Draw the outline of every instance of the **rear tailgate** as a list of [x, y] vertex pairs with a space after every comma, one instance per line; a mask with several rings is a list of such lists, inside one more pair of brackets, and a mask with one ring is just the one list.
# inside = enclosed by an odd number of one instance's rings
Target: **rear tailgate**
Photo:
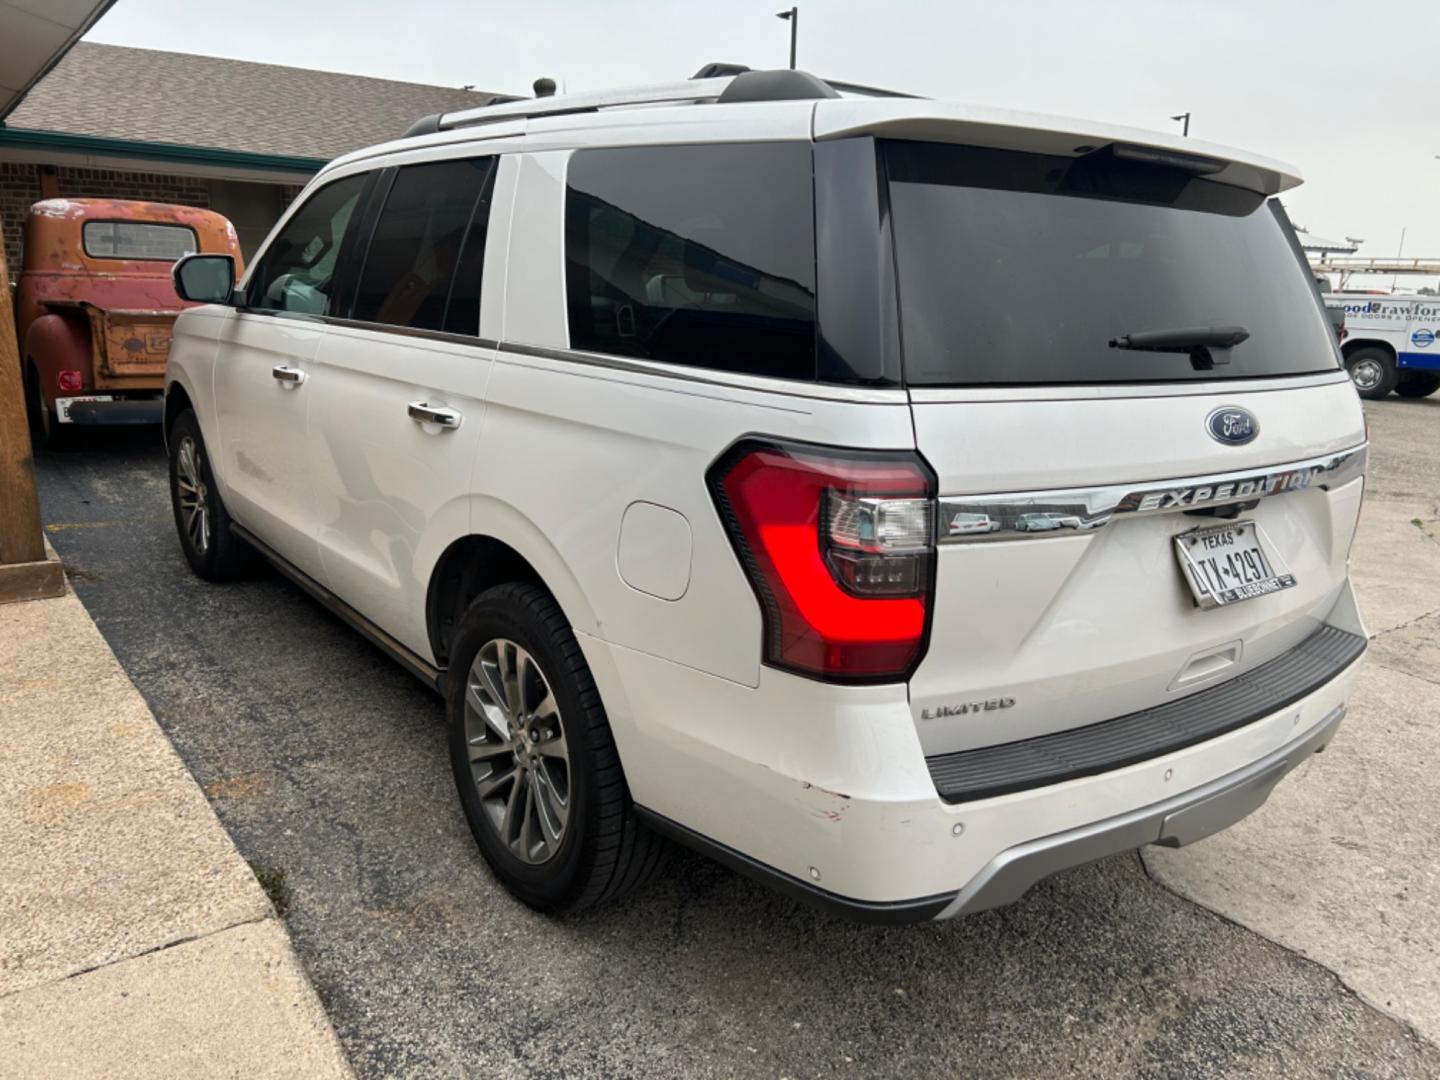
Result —
[[109, 310], [87, 305], [91, 320], [93, 338], [97, 346], [100, 373], [113, 377], [163, 377], [177, 311], [171, 310]]
[[[1215, 685], [1276, 657], [1316, 631], [1341, 594], [1363, 486], [1364, 430], [1353, 389], [1342, 376], [1325, 384], [1272, 390], [1026, 402], [1024, 422], [1017, 422], [1014, 402], [937, 400], [937, 391], [917, 391], [913, 409], [919, 447], [939, 473], [937, 589], [928, 653], [911, 681], [911, 699], [928, 755], [1029, 738], [1118, 717]], [[1173, 537], [1233, 521], [1258, 524], [1268, 553], [1295, 581], [1293, 587], [1216, 608], [1201, 608], [1181, 569]], [[1207, 434], [1206, 418], [1218, 408], [1243, 406], [1257, 418], [1261, 434], [1248, 446], [1222, 450]], [[1214, 516], [1216, 493], [1244, 493], [1254, 491], [1235, 520]]]
[[[1288, 222], [1261, 194], [1207, 179], [1216, 170], [1205, 160], [1133, 158], [1119, 145], [1067, 156], [912, 142], [881, 143], [892, 213], [904, 367], [919, 450], [937, 474], [940, 501], [935, 596], [928, 650], [911, 681], [911, 699], [923, 748], [931, 756], [1047, 735], [1137, 712], [1220, 684], [1279, 656], [1316, 632], [1347, 587], [1347, 559], [1363, 488], [1364, 420]], [[1176, 537], [1184, 543], [1211, 584], [1183, 572]]]

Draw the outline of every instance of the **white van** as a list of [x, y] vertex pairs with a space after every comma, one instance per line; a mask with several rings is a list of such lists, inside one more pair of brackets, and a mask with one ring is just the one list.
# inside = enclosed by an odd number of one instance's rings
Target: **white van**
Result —
[[1403, 397], [1427, 397], [1440, 388], [1440, 297], [1427, 296], [1330, 293], [1325, 298], [1331, 305], [1344, 304], [1346, 336], [1342, 348], [1345, 364], [1362, 398], [1379, 399], [1393, 391]]
[[170, 354], [166, 411], [176, 525], [183, 554], [202, 578], [226, 579], [258, 552], [445, 697], [459, 800], [485, 860], [518, 898], [547, 912], [570, 912], [618, 895], [650, 875], [669, 836], [817, 905], [880, 922], [950, 917], [1011, 901], [1047, 873], [1147, 844], [1183, 845], [1240, 819], [1336, 732], [1366, 639], [1347, 573], [1367, 460], [1364, 419], [1292, 229], [1273, 196], [1299, 182], [1290, 168], [1262, 157], [1150, 132], [916, 99], [853, 99], [804, 72], [743, 72], [634, 91], [519, 101], [428, 119], [409, 137], [331, 162], [296, 200], [237, 284], [224, 257], [194, 256], [176, 265], [180, 294], [209, 304], [181, 315]]

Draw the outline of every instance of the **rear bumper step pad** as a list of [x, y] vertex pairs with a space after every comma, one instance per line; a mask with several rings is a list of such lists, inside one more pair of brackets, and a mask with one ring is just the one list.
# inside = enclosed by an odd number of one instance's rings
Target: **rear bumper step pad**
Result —
[[1175, 701], [1099, 723], [1026, 740], [929, 757], [926, 762], [940, 797], [948, 803], [966, 802], [1044, 786], [1109, 771], [1167, 754], [1218, 736], [1258, 720], [1300, 700], [1335, 677], [1365, 652], [1365, 638], [1326, 626], [1292, 650], [1234, 679]]

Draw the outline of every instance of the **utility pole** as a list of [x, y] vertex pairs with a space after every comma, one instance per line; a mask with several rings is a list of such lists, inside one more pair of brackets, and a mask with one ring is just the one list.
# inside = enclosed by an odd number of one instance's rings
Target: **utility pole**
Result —
[[[1403, 250], [1408, 226], [1402, 226], [1399, 245], [1397, 251], [1397, 263], [1403, 256]], [[1392, 276], [1392, 282], [1391, 289], [1393, 294], [1397, 286], [1398, 278], [1398, 273]]]
[[3, 242], [3, 225], [0, 225], [0, 603], [64, 595], [64, 576], [59, 561], [47, 558], [41, 527], [27, 419], [25, 413], [22, 373], [16, 338], [16, 327]]
[[1183, 122], [1182, 136], [1188, 136], [1188, 131], [1190, 123], [1191, 114], [1188, 110], [1186, 113], [1171, 116], [1171, 119], [1178, 122]]
[[791, 70], [796, 70], [798, 26], [798, 7], [793, 7], [787, 11], [777, 13], [777, 17], [790, 23], [790, 49], [789, 66]]

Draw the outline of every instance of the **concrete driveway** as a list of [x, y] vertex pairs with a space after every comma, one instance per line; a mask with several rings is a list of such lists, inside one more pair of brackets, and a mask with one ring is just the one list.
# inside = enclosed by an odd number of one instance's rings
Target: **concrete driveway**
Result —
[[[1359, 980], [1340, 948], [1325, 949], [1327, 912], [1348, 937], [1365, 926], [1365, 959], [1434, 948], [1434, 922], [1375, 925], [1372, 892], [1351, 881], [1293, 880], [1295, 866], [1245, 833], [1255, 866], [1235, 867], [1223, 836], [1178, 854], [1155, 872], [1201, 904], [1152, 879], [1138, 856], [1124, 856], [1052, 879], [1011, 908], [948, 924], [884, 931], [834, 921], [788, 902], [708, 862], [681, 852], [656, 884], [626, 904], [563, 923], [548, 922], [509, 899], [482, 867], [457, 806], [444, 747], [441, 703], [385, 658], [274, 574], [224, 588], [203, 585], [186, 570], [172, 533], [159, 439], [129, 433], [39, 461], [43, 513], [77, 591], [249, 860], [285, 872], [292, 937], [359, 1075], [712, 1076], [1440, 1076], [1440, 1049], [1415, 1031], [1417, 1004], [1398, 1005]], [[1439, 537], [1440, 471], [1435, 466], [1440, 400], [1372, 405], [1375, 446], [1368, 530], [1393, 502], [1386, 535], [1358, 552], [1376, 629], [1406, 629], [1383, 649], [1390, 674], [1436, 654], [1440, 543], [1384, 561], [1396, 520], [1418, 536]], [[1383, 711], [1387, 687], [1372, 686], [1332, 749], [1280, 791], [1253, 824], [1286, 841], [1300, 812], [1327, 835], [1349, 836], [1344, 819], [1385, 800], [1384, 783], [1417, 783], [1416, 755], [1435, 761], [1434, 710], [1402, 740], [1362, 738], [1363, 710]], [[1372, 848], [1367, 866], [1415, 876], [1384, 861], [1434, 855], [1434, 817], [1386, 819], [1407, 841]], [[1363, 746], [1367, 782], [1349, 808], [1290, 794], [1326, 770], [1342, 775]], [[1282, 877], [1306, 908], [1304, 934], [1286, 927], [1273, 891]], [[1381, 965], [1381, 979], [1414, 977], [1407, 964]], [[1435, 889], [1403, 902], [1434, 907]]]

